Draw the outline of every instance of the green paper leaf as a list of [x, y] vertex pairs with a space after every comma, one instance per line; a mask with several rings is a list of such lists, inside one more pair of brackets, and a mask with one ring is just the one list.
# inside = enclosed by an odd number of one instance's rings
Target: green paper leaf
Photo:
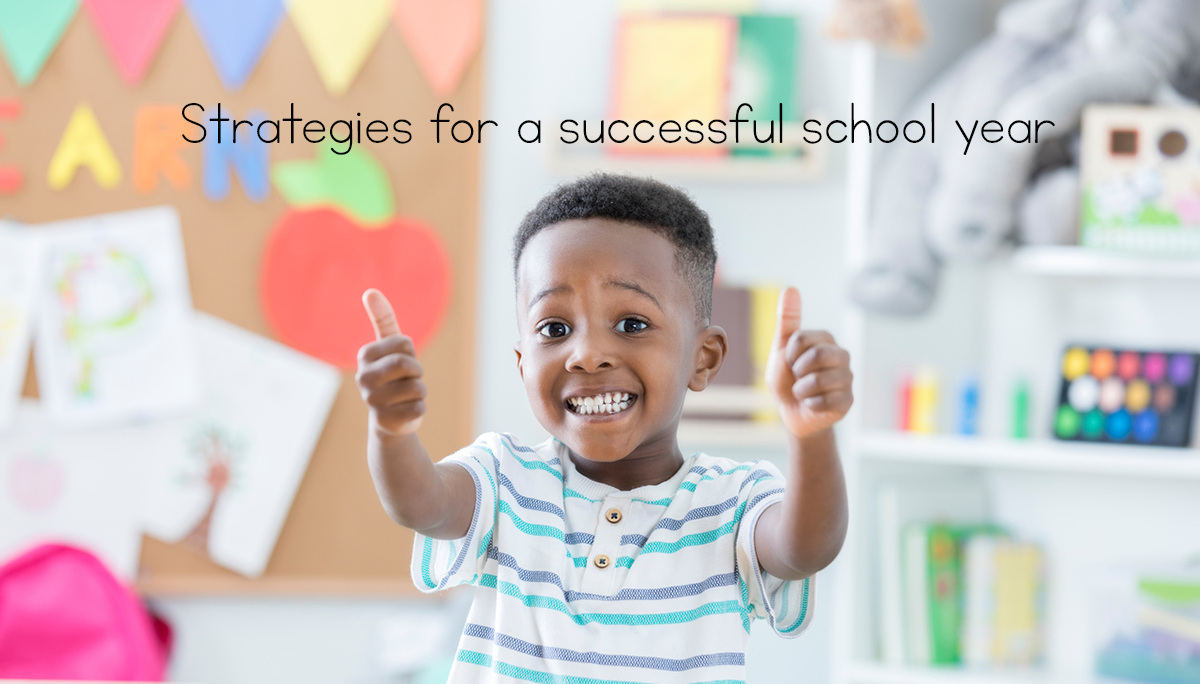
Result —
[[0, 44], [19, 85], [26, 86], [34, 81], [78, 10], [79, 0], [0, 0]]
[[381, 164], [367, 152], [355, 148], [343, 156], [327, 148], [321, 148], [316, 160], [280, 162], [272, 166], [272, 181], [289, 205], [298, 208], [321, 206], [332, 206], [363, 222], [376, 223], [390, 219], [395, 213], [394, 198], [387, 172]]

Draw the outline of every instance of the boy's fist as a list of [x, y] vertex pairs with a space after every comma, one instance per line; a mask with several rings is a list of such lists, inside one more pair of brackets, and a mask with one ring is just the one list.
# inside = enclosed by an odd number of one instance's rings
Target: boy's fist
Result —
[[424, 370], [415, 358], [415, 351], [411, 338], [401, 334], [392, 307], [384, 295], [376, 289], [370, 289], [363, 294], [363, 302], [378, 339], [362, 347], [359, 352], [356, 379], [361, 394], [370, 411], [371, 419], [378, 430], [395, 435], [412, 434], [420, 426], [425, 410], [426, 389], [421, 379]]
[[853, 402], [852, 389], [853, 376], [849, 366], [849, 353], [836, 344], [832, 335], [825, 331], [800, 330], [801, 308], [800, 293], [792, 286], [781, 292], [778, 308], [776, 334], [767, 364], [766, 384], [778, 401], [783, 422], [790, 433], [801, 439], [830, 427], [845, 416]]

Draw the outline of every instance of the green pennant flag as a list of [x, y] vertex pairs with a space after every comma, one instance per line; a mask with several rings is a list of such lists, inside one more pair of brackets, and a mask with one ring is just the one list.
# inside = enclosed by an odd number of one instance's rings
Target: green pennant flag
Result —
[[0, 0], [0, 44], [18, 84], [24, 87], [33, 82], [78, 10], [80, 0]]

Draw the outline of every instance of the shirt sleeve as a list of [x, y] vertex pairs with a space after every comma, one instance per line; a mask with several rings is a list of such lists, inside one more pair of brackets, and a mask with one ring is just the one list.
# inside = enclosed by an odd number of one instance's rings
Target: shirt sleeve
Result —
[[420, 591], [429, 593], [456, 586], [477, 583], [492, 547], [496, 516], [497, 488], [497, 436], [489, 433], [479, 437], [473, 444], [443, 459], [442, 463], [449, 463], [465, 468], [472, 478], [475, 486], [474, 511], [469, 529], [464, 537], [454, 540], [433, 539], [419, 533], [415, 535], [411, 567], [412, 580]]
[[745, 507], [739, 525], [736, 549], [736, 565], [744, 603], [751, 617], [755, 619], [766, 619], [777, 634], [786, 638], [796, 638], [810, 625], [813, 609], [815, 576], [787, 582], [764, 571], [759, 564], [754, 542], [756, 525], [762, 514], [769, 506], [783, 501], [785, 480], [777, 467], [769, 462], [758, 461], [753, 463], [738, 495]]

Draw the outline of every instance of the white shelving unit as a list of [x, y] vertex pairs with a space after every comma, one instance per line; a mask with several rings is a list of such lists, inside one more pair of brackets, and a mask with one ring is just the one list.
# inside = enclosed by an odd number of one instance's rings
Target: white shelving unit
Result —
[[[832, 680], [836, 684], [1089, 684], [1093, 683], [1095, 577], [1111, 567], [1178, 562], [1200, 550], [1200, 450], [1066, 443], [1048, 434], [1058, 389], [1060, 356], [1067, 343], [1100, 343], [1135, 349], [1200, 349], [1200, 260], [1177, 260], [1102, 252], [1076, 247], [1023, 247], [984, 263], [948, 268], [934, 310], [921, 319], [901, 320], [850, 311], [840, 341], [851, 351], [856, 378], [856, 406], [843, 427], [842, 453], [850, 495], [851, 528], [837, 568], [834, 614]], [[946, 475], [978, 479], [987, 493], [991, 518], [1021, 537], [1041, 544], [1047, 557], [1045, 658], [1040, 668], [1022, 671], [926, 668], [885, 661], [881, 644], [876, 496], [882, 483], [913, 482]], [[851, 50], [851, 95], [859, 119], [899, 119], [921, 86], [987, 33], [997, 4], [991, 0], [926, 0], [922, 7], [931, 25], [931, 42], [913, 59], [901, 61], [879, 56], [869, 45], [856, 45]], [[894, 401], [900, 374], [928, 364], [940, 372], [942, 405], [952, 404], [957, 373], [971, 371], [981, 386], [982, 436], [918, 435], [893, 431]], [[846, 262], [848, 273], [856, 272], [866, 256], [874, 155], [881, 150], [848, 144]], [[1033, 438], [1017, 441], [1006, 436], [1012, 386], [1019, 377], [1032, 384]], [[765, 441], [770, 434], [761, 428], [756, 436]], [[951, 425], [949, 409], [939, 423]]]

